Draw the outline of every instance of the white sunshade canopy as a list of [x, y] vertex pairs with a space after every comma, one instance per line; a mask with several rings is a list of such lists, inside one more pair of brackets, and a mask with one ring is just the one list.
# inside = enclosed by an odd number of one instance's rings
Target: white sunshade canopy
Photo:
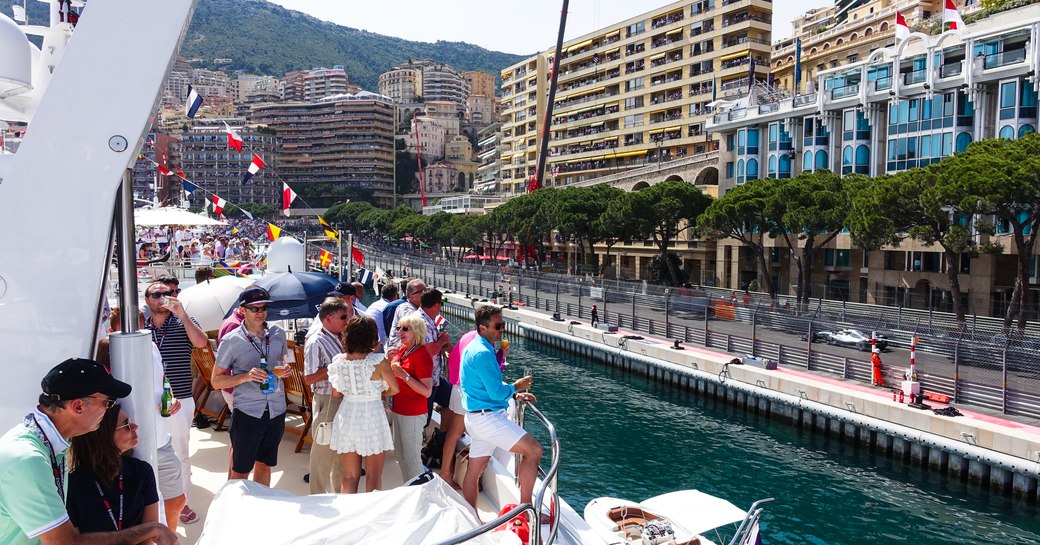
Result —
[[223, 225], [227, 224], [198, 214], [191, 213], [184, 209], [171, 207], [169, 208], [147, 209], [136, 209], [134, 214], [135, 216], [135, 224], [141, 226], [177, 225], [196, 226], [206, 226]]

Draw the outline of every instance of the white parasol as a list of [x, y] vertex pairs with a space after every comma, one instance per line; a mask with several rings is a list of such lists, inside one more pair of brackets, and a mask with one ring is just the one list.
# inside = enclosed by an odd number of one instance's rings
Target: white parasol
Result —
[[204, 331], [215, 330], [219, 329], [228, 311], [237, 301], [239, 295], [245, 287], [252, 285], [253, 279], [231, 276], [225, 276], [197, 284], [184, 289], [178, 297], [188, 315], [196, 319]]
[[224, 225], [225, 223], [197, 214], [191, 213], [184, 209], [172, 207], [152, 209], [136, 209], [134, 214], [135, 216], [135, 224], [141, 226], [178, 225], [207, 226], [220, 225]]

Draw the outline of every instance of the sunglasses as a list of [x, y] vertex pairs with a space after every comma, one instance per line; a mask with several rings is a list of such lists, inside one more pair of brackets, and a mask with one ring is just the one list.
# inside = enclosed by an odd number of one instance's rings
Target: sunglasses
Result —
[[406, 332], [410, 331], [410, 328], [407, 326], [399, 326], [395, 329], [398, 331], [402, 332]]
[[265, 312], [269, 309], [267, 305], [258, 305], [256, 306], [244, 306], [245, 309], [255, 313]]
[[90, 396], [86, 396], [82, 399], [93, 399], [99, 401], [104, 402], [106, 409], [109, 409], [115, 405], [117, 401], [116, 399], [113, 399], [106, 396], [104, 397], [99, 397], [92, 395]]
[[492, 328], [496, 330], [504, 330], [505, 326], [504, 322], [502, 322], [489, 326]]
[[169, 291], [157, 291], [146, 294], [146, 296], [155, 299], [159, 299], [165, 296], [169, 296], [175, 292]]
[[126, 423], [115, 428], [117, 431], [121, 429], [132, 430], [133, 426], [135, 426], [134, 422], [128, 419]]
[[338, 316], [338, 319], [342, 320], [346, 320], [350, 317], [348, 315], [344, 314]]

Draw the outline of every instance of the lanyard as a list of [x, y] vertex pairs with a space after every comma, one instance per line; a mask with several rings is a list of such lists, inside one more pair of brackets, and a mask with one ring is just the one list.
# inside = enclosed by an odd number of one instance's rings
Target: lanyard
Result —
[[263, 342], [264, 350], [262, 351], [258, 343], [254, 341], [254, 337], [248, 332], [246, 334], [247, 338], [254, 349], [260, 356], [263, 361], [267, 360], [270, 350], [270, 343], [269, 332], [265, 327], [265, 332]]
[[121, 471], [119, 477], [119, 516], [117, 521], [110, 503], [106, 497], [100, 484], [96, 479], [95, 483], [96, 487], [99, 494], [111, 520], [116, 530], [119, 531], [123, 529], [124, 503], [123, 474]]
[[56, 455], [53, 447], [46, 434], [38, 423], [35, 416], [31, 414], [24, 419], [24, 424], [32, 430], [37, 435], [41, 438], [44, 444], [48, 449], [50, 456], [50, 461], [55, 482], [58, 493], [64, 504], [65, 498], [64, 484], [65, 464], [64, 456], [60, 465], [58, 464]]
[[[162, 326], [152, 329], [152, 333], [153, 341], [161, 351], [165, 339], [167, 335], [167, 327], [172, 316], [168, 316], [163, 322]], [[149, 321], [150, 325], [154, 326], [154, 322], [150, 316]], [[161, 331], [161, 337], [158, 336]]]

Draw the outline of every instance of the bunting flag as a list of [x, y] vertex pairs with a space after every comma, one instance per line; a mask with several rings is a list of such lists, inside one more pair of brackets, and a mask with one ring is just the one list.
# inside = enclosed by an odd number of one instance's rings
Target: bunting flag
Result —
[[319, 215], [318, 220], [322, 227], [327, 237], [331, 238], [338, 243], [339, 239], [339, 232], [330, 225], [323, 217]]
[[185, 179], [182, 179], [182, 185], [184, 191], [190, 194], [197, 190], [198, 190], [198, 186], [191, 182]]
[[357, 276], [358, 282], [360, 282], [363, 286], [368, 287], [372, 286], [373, 278], [373, 273], [363, 267], [358, 269]]
[[213, 213], [219, 216], [222, 215], [224, 206], [227, 204], [227, 201], [221, 198], [216, 195], [212, 195], [211, 199], [213, 206]]
[[236, 131], [235, 131], [225, 122], [224, 124], [226, 129], [228, 144], [228, 149], [234, 149], [241, 153], [243, 149], [243, 141]]
[[334, 256], [331, 252], [325, 250], [321, 250], [319, 256], [319, 263], [320, 267], [325, 268], [329, 267], [332, 264]]
[[895, 36], [897, 45], [908, 38], [910, 34], [910, 30], [905, 18], [901, 13], [897, 11], [896, 15]]
[[958, 10], [954, 0], [945, 0], [943, 15], [943, 24], [949, 24], [949, 30], [954, 31], [963, 32], [964, 28], [964, 23]]
[[297, 195], [287, 184], [283, 182], [283, 213], [287, 218], [290, 214], [289, 210], [291, 205], [291, 204]]
[[175, 167], [175, 171], [178, 177], [182, 179], [186, 177], [184, 173], [179, 167]]
[[268, 223], [267, 232], [268, 239], [272, 242], [276, 240], [280, 235], [281, 229], [273, 224]]
[[244, 182], [248, 182], [254, 175], [258, 173], [260, 169], [264, 167], [267, 164], [257, 155], [253, 153], [253, 157], [244, 178]]
[[194, 119], [197, 112], [203, 103], [203, 99], [193, 87], [189, 84], [185, 105], [187, 117]]
[[386, 271], [380, 267], [377, 266], [375, 273], [373, 275], [373, 282], [372, 286], [377, 296], [381, 295], [380, 290], [379, 281], [386, 276]]
[[168, 168], [162, 165], [157, 165], [157, 167], [156, 167], [160, 174], [167, 176], [171, 175], [173, 173]]
[[352, 247], [352, 256], [355, 262], [364, 267], [364, 254], [356, 247]]
[[239, 233], [239, 228], [238, 230], [237, 226], [233, 226], [232, 233], [232, 234], [236, 234]]
[[249, 219], [253, 221], [254, 217], [250, 212], [245, 209], [241, 207], [239, 207], [239, 210]]
[[[226, 276], [244, 277], [244, 275], [239, 272], [239, 267], [230, 265], [224, 260], [220, 260], [213, 268], [217, 277]], [[235, 265], [242, 265], [239, 263]]]

